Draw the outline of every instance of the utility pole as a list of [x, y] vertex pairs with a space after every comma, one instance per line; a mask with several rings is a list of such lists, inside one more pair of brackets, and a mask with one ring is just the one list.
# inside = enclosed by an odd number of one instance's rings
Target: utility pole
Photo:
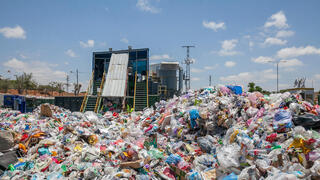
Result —
[[188, 46], [182, 46], [183, 48], [187, 48], [187, 56], [184, 62], [186, 65], [185, 80], [185, 84], [186, 90], [187, 92], [190, 88], [190, 82], [191, 78], [190, 75], [191, 77], [190, 72], [190, 64], [194, 63], [190, 60], [189, 52], [191, 51], [189, 49], [194, 47], [196, 46], [190, 46], [186, 45]]
[[[277, 61], [275, 62], [276, 64], [277, 78], [277, 94], [279, 91], [279, 63], [284, 63], [288, 61], [284, 60], [279, 60], [281, 61]], [[275, 61], [268, 61], [266, 62], [273, 63], [275, 63], [273, 62]]]
[[67, 74], [66, 78], [67, 84], [66, 82], [67, 92], [69, 92], [69, 75]]
[[[78, 69], [77, 67], [75, 74], [76, 72], [76, 88], [78, 88], [79, 88], [78, 73], [79, 75]], [[72, 71], [70, 71], [70, 73], [75, 73]], [[75, 93], [76, 91], [76, 90], [75, 88]]]
[[77, 88], [79, 86], [78, 77], [78, 69], [76, 69], [77, 82]]
[[211, 83], [211, 75], [209, 75], [209, 86], [210, 88], [212, 84]]

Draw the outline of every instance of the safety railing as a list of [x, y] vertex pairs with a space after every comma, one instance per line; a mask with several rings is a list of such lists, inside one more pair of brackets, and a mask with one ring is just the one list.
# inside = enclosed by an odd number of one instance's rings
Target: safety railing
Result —
[[136, 96], [136, 92], [137, 78], [137, 71], [135, 74], [135, 78], [134, 91], [134, 95], [133, 104], [133, 108], [135, 111], [135, 106]]
[[147, 98], [147, 107], [149, 107], [149, 98], [148, 91], [149, 93], [148, 84], [148, 72], [147, 70], [146, 77], [146, 84]]
[[89, 82], [87, 90], [82, 102], [81, 109], [80, 107], [80, 112], [83, 112], [85, 109], [88, 99], [88, 95], [91, 91], [93, 80], [94, 75], [94, 71], [93, 70], [90, 81]]
[[98, 94], [98, 97], [97, 98], [95, 107], [94, 112], [96, 112], [96, 114], [99, 109], [101, 102], [101, 94], [104, 86], [105, 76], [105, 71], [104, 71], [102, 79], [100, 86], [100, 90]]

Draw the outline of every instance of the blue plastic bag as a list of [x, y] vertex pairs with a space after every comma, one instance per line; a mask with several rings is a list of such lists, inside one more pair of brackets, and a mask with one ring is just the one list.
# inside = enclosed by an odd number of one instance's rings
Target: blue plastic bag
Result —
[[281, 109], [275, 114], [273, 124], [274, 129], [285, 128], [291, 128], [292, 126], [292, 117], [291, 112]]
[[193, 109], [189, 111], [190, 119], [191, 128], [194, 129], [196, 127], [197, 127], [196, 119], [200, 118], [199, 111], [197, 109]]
[[228, 85], [230, 86], [226, 86], [232, 91], [233, 91], [233, 93], [237, 95], [241, 95], [242, 93], [242, 87], [240, 86], [234, 86]]
[[171, 154], [166, 160], [166, 164], [167, 162], [170, 166], [170, 164], [174, 164], [177, 165], [181, 160], [182, 159], [179, 155]]
[[232, 173], [227, 176], [222, 179], [224, 180], [238, 180], [238, 176], [234, 173]]

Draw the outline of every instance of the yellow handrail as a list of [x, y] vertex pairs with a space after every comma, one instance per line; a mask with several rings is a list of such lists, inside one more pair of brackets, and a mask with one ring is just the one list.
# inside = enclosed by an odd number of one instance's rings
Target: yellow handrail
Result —
[[146, 78], [147, 84], [146, 88], [147, 90], [147, 107], [149, 107], [149, 101], [148, 88], [148, 72], [147, 70], [146, 76], [147, 80]]
[[92, 71], [92, 75], [88, 85], [88, 87], [85, 95], [80, 109], [80, 112], [83, 112], [84, 108], [84, 106], [86, 106], [87, 101], [87, 97], [89, 92], [91, 89], [92, 82], [94, 75], [94, 71]]
[[104, 71], [102, 79], [100, 86], [100, 93], [99, 91], [98, 95], [95, 107], [94, 112], [97, 113], [98, 107], [99, 105], [100, 107], [101, 94], [104, 83], [105, 77], [105, 71]]
[[133, 108], [135, 111], [135, 106], [136, 92], [136, 87], [137, 75], [137, 71], [135, 74], [135, 80], [134, 91], [134, 95]]

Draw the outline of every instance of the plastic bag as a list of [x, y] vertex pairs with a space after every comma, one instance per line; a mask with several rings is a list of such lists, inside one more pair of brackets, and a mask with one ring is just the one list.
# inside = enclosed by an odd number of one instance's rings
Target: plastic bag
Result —
[[238, 180], [238, 176], [234, 173], [232, 173], [227, 176], [222, 179], [224, 180]]
[[306, 113], [306, 114], [295, 116], [294, 115], [293, 122], [296, 126], [302, 126], [306, 128], [307, 129], [320, 129], [320, 117], [310, 113]]
[[196, 128], [198, 126], [196, 120], [200, 118], [199, 111], [197, 109], [193, 109], [189, 111], [190, 117], [190, 124], [192, 129]]
[[208, 137], [207, 139], [208, 136], [204, 137], [201, 137], [197, 138], [197, 142], [202, 151], [207, 152], [205, 153], [210, 153], [212, 151], [213, 147], [212, 141], [211, 143]]
[[233, 144], [227, 145], [226, 145], [222, 147], [217, 150], [217, 160], [218, 160], [221, 167], [225, 170], [227, 170], [232, 167], [239, 167], [240, 165], [239, 161], [240, 153], [240, 146], [234, 143]]
[[276, 113], [274, 117], [273, 126], [275, 130], [278, 130], [282, 128], [291, 128], [293, 124], [292, 123], [292, 116], [290, 112], [285, 110], [281, 110], [283, 109], [280, 110]]

